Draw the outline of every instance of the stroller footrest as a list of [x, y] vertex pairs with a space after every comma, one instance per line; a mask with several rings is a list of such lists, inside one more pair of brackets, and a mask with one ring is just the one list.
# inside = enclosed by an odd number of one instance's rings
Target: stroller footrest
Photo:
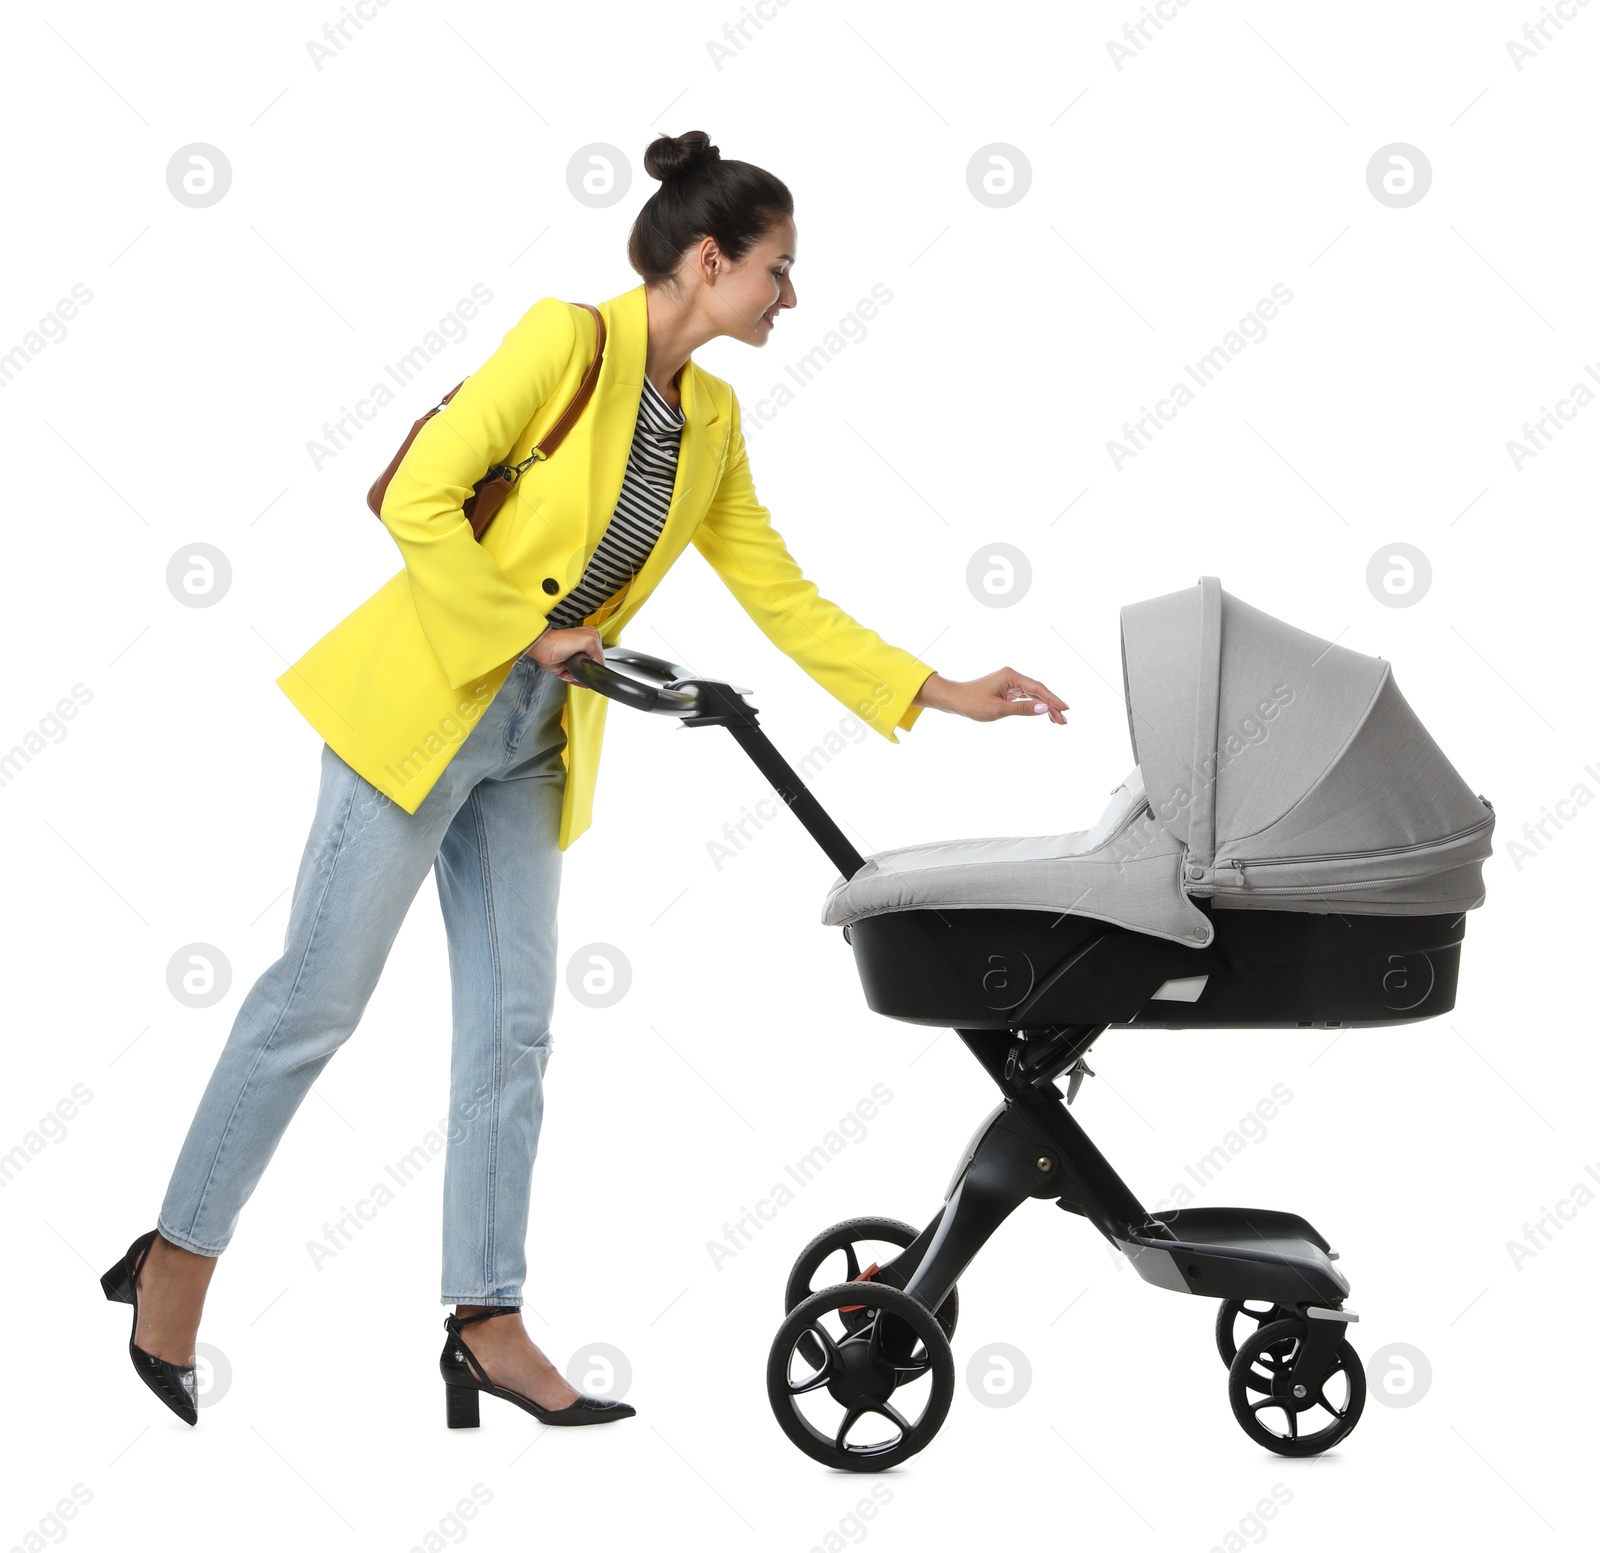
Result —
[[1288, 1306], [1311, 1303], [1338, 1308], [1351, 1285], [1333, 1264], [1328, 1243], [1304, 1218], [1279, 1211], [1235, 1208], [1199, 1208], [1156, 1213], [1145, 1223], [1130, 1229], [1126, 1238], [1112, 1237], [1145, 1281], [1175, 1291], [1226, 1299], [1269, 1301]]

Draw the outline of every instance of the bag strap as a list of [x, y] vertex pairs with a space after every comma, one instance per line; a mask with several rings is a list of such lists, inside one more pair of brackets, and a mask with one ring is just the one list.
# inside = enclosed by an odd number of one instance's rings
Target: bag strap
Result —
[[[595, 354], [587, 372], [572, 400], [561, 416], [524, 460], [515, 467], [496, 463], [474, 486], [481, 496], [485, 488], [499, 481], [501, 496], [529, 465], [539, 459], [548, 459], [578, 419], [593, 393], [602, 365], [606, 333], [604, 319], [592, 304], [579, 303], [594, 316], [596, 327]], [[368, 508], [380, 518], [388, 486], [423, 425], [449, 403], [468, 379], [464, 378], [416, 421], [382, 473], [369, 489], [366, 500]], [[492, 497], [485, 503], [486, 512], [475, 524], [474, 532], [479, 538], [497, 504]]]
[[536, 446], [529, 460], [535, 455], [546, 459], [552, 454], [582, 413], [594, 391], [601, 368], [606, 338], [606, 327], [603, 317], [592, 304], [580, 303], [594, 317], [596, 328], [595, 353], [589, 369], [567, 409]]
[[[604, 318], [592, 304], [578, 303], [593, 315], [596, 326], [595, 353], [587, 372], [571, 401], [563, 413], [523, 460], [514, 466], [499, 464], [491, 467], [490, 475], [502, 470], [514, 479], [535, 461], [549, 458], [581, 415], [593, 393], [602, 365], [606, 335]], [[450, 400], [466, 380], [464, 379], [441, 400], [441, 407]]]

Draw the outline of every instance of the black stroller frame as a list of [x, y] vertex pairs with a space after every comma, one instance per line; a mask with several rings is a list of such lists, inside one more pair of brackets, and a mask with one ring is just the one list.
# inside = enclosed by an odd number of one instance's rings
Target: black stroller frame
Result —
[[[924, 1448], [938, 1431], [952, 1399], [958, 1279], [994, 1232], [1029, 1197], [1086, 1219], [1153, 1286], [1220, 1300], [1215, 1335], [1236, 1420], [1253, 1441], [1282, 1455], [1315, 1455], [1352, 1430], [1365, 1400], [1365, 1374], [1345, 1335], [1356, 1315], [1342, 1304], [1350, 1288], [1325, 1237], [1293, 1213], [1218, 1206], [1148, 1212], [1068, 1110], [1088, 1075], [1087, 1052], [1108, 1027], [1344, 1028], [1409, 1022], [1449, 1010], [1454, 1000], [1464, 914], [1382, 917], [1251, 910], [1207, 910], [1216, 932], [1207, 948], [1190, 947], [1088, 918], [1037, 910], [964, 908], [888, 911], [845, 926], [870, 1008], [900, 1020], [953, 1028], [1002, 1095], [966, 1145], [937, 1213], [919, 1230], [894, 1219], [855, 1219], [822, 1231], [798, 1256], [785, 1293], [785, 1316], [767, 1360], [768, 1397], [783, 1432], [811, 1458], [848, 1471], [882, 1471]], [[610, 647], [604, 666], [580, 655], [567, 662], [577, 680], [615, 699], [698, 726], [725, 726], [848, 881], [865, 862], [760, 728], [739, 687], [698, 677], [648, 654]], [[1206, 990], [1179, 1018], [1151, 996], [1168, 980], [1205, 975]], [[802, 1402], [826, 1393], [844, 1414], [837, 1428], [818, 1429]], [[846, 1278], [812, 1289], [811, 1276], [835, 1253], [844, 1253]], [[913, 1419], [892, 1398], [929, 1381], [927, 1403]], [[869, 1415], [894, 1430], [890, 1438], [861, 1442], [851, 1433]], [[858, 1247], [887, 1241], [899, 1254], [862, 1268]], [[648, 685], [619, 668], [644, 671], [660, 683]]]

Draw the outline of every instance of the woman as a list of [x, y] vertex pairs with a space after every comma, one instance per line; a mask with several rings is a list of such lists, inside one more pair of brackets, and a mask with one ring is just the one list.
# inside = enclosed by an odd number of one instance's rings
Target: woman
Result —
[[283, 953], [245, 997], [177, 1160], [157, 1222], [101, 1280], [107, 1296], [135, 1306], [129, 1352], [140, 1375], [177, 1414], [195, 1424], [194, 1346], [207, 1285], [249, 1196], [311, 1083], [357, 1025], [413, 897], [431, 868], [445, 918], [453, 992], [451, 1114], [445, 1154], [442, 1304], [454, 1306], [442, 1359], [450, 1426], [474, 1426], [483, 1390], [554, 1424], [590, 1424], [632, 1415], [631, 1406], [577, 1393], [531, 1340], [521, 1321], [528, 1205], [549, 1052], [561, 852], [587, 827], [607, 699], [583, 687], [564, 665], [577, 654], [602, 659], [672, 561], [691, 540], [770, 639], [892, 743], [928, 706], [981, 721], [1040, 712], [1059, 724], [1067, 705], [1039, 683], [1005, 668], [970, 682], [950, 681], [846, 615], [805, 579], [755, 496], [733, 390], [692, 361], [695, 348], [720, 334], [764, 346], [783, 310], [795, 306], [793, 201], [780, 180], [749, 164], [723, 160], [702, 131], [654, 140], [643, 160], [660, 184], [630, 231], [628, 258], [644, 283], [600, 306], [608, 331], [595, 395], [553, 458], [530, 464], [479, 543], [461, 508], [493, 461], [522, 459], [569, 403], [596, 350], [593, 315], [552, 297], [536, 303], [416, 438], [390, 483], [381, 512], [406, 565], [277, 681], [324, 739], [317, 811], [298, 872]]

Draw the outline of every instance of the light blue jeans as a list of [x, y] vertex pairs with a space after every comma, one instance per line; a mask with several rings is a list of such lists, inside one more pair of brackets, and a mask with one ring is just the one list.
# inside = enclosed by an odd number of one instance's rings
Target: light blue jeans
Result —
[[192, 1252], [219, 1256], [293, 1115], [327, 1062], [357, 1027], [409, 907], [430, 868], [435, 872], [446, 931], [452, 990], [451, 1100], [443, 1188], [442, 1304], [521, 1305], [531, 1179], [543, 1114], [543, 1082], [551, 1046], [561, 853], [556, 846], [565, 779], [561, 715], [567, 684], [524, 655], [514, 666], [413, 816], [380, 792], [324, 744], [317, 809], [295, 884], [283, 955], [262, 974], [244, 999], [189, 1129], [157, 1219], [162, 1235]]

